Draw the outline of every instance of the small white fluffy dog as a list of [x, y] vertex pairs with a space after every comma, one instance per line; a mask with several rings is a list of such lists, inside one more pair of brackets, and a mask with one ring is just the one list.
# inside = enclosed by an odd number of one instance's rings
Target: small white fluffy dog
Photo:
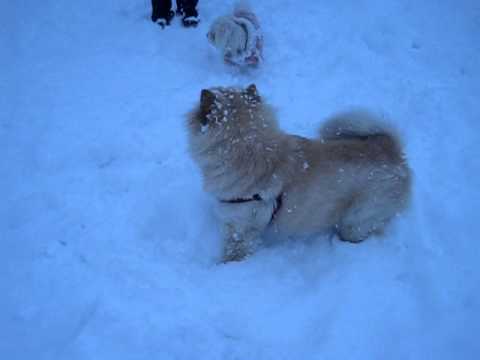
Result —
[[235, 7], [233, 14], [219, 17], [213, 22], [207, 35], [208, 40], [215, 48], [221, 52], [225, 62], [229, 64], [241, 66], [258, 66], [263, 58], [263, 38], [258, 19], [246, 3], [238, 3]]
[[333, 231], [343, 240], [353, 242], [362, 241], [372, 234], [379, 234], [390, 220], [407, 205], [410, 192], [410, 171], [403, 154], [400, 142], [394, 132], [366, 112], [353, 112], [342, 114], [326, 122], [317, 139], [309, 139], [285, 133], [278, 128], [274, 113], [257, 92], [254, 84], [245, 89], [231, 88], [214, 88], [202, 90], [200, 102], [188, 117], [189, 142], [191, 155], [200, 167], [204, 178], [205, 189], [218, 199], [219, 214], [224, 225], [225, 247], [222, 261], [240, 260], [255, 251], [265, 230], [270, 228], [279, 233], [290, 235]]

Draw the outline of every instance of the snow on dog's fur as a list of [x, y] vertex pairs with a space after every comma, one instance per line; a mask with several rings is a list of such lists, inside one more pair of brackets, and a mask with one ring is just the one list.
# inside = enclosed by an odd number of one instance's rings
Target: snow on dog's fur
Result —
[[202, 171], [205, 189], [218, 199], [219, 214], [224, 225], [225, 246], [222, 261], [239, 260], [254, 252], [259, 245], [262, 233], [268, 228], [288, 235], [335, 231], [340, 239], [358, 243], [374, 233], [379, 234], [390, 220], [407, 205], [410, 191], [410, 171], [405, 161], [399, 141], [393, 132], [366, 112], [356, 111], [339, 115], [327, 121], [321, 130], [319, 139], [309, 139], [284, 133], [278, 127], [274, 113], [259, 95], [254, 84], [245, 89], [216, 87], [202, 91], [199, 105], [188, 116], [189, 145], [191, 154]]
[[207, 35], [208, 40], [215, 48], [221, 52], [225, 62], [230, 64], [242, 66], [257, 66], [263, 60], [263, 38], [259, 22], [256, 16], [246, 3], [238, 3], [235, 7], [232, 15], [227, 15], [217, 18], [212, 24]]

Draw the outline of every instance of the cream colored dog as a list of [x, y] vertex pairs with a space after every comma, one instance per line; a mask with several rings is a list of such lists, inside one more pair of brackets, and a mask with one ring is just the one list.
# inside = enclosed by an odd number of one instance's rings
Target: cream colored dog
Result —
[[370, 115], [363, 112], [353, 112], [340, 115], [327, 121], [320, 132], [320, 137], [314, 140], [286, 134], [279, 129], [272, 109], [263, 102], [254, 84], [244, 90], [235, 88], [212, 88], [201, 92], [200, 103], [188, 116], [188, 125], [190, 152], [202, 171], [205, 189], [218, 199], [219, 214], [224, 224], [225, 247], [222, 261], [240, 260], [253, 253], [258, 246], [263, 232], [268, 228], [287, 235], [335, 231], [340, 239], [358, 243], [374, 233], [381, 233], [387, 223], [407, 205], [410, 192], [410, 171], [405, 161], [399, 142], [394, 134]]
[[263, 38], [258, 20], [256, 16], [248, 6], [244, 4], [237, 4], [232, 15], [228, 15], [217, 18], [210, 27], [207, 37], [210, 43], [221, 52], [225, 62], [234, 65], [245, 66], [257, 66], [262, 61], [263, 43]]

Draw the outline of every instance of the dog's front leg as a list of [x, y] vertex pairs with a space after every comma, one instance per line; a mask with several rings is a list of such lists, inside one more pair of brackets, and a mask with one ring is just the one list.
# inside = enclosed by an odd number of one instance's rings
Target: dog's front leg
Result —
[[222, 220], [223, 224], [223, 229], [224, 247], [222, 257], [222, 262], [239, 261], [254, 253], [260, 244], [261, 240], [261, 234], [268, 225], [273, 209], [273, 205], [268, 202], [260, 201], [253, 201], [245, 203], [221, 203], [218, 208], [218, 214]]
[[260, 242], [260, 233], [259, 229], [251, 228], [241, 228], [232, 223], [227, 223], [224, 230], [225, 234], [224, 243], [224, 248], [222, 258], [222, 262], [239, 261], [254, 253]]

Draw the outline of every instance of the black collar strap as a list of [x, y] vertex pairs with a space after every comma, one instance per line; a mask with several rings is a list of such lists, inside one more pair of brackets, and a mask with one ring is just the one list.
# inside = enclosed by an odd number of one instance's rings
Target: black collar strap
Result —
[[271, 218], [269, 224], [271, 224], [275, 218], [278, 212], [282, 206], [283, 198], [283, 193], [280, 193], [275, 200], [275, 204]]
[[[263, 201], [262, 197], [258, 194], [254, 194], [251, 198], [237, 198], [229, 200], [220, 200], [221, 203], [237, 204], [249, 202], [254, 201]], [[269, 223], [272, 223], [281, 207], [282, 207], [283, 197], [283, 193], [281, 193], [276, 197], [275, 202], [275, 204], [273, 212]]]
[[224, 203], [228, 203], [235, 204], [248, 202], [253, 201], [261, 201], [263, 200], [259, 194], [255, 194], [250, 198], [236, 198], [228, 200], [220, 200], [220, 202]]

